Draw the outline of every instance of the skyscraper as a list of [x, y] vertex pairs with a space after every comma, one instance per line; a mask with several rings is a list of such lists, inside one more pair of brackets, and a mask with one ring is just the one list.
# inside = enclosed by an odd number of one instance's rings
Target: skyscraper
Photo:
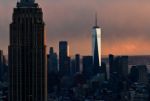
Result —
[[44, 27], [45, 25], [43, 19], [43, 15], [42, 10], [34, 0], [21, 0], [21, 1], [17, 3], [17, 7], [15, 8], [14, 9], [13, 15], [12, 22], [10, 25], [10, 35], [9, 56], [9, 101], [47, 101], [47, 78], [46, 57], [46, 50], [45, 41]]
[[2, 79], [3, 75], [4, 63], [3, 52], [4, 51], [0, 50], [0, 82]]
[[114, 56], [115, 55], [110, 54], [109, 57], [109, 79], [111, 77], [114, 72], [116, 72], [114, 64], [114, 59], [115, 61]]
[[67, 41], [60, 41], [59, 44], [59, 72], [63, 75], [69, 74], [70, 70], [70, 62], [69, 51], [69, 47]]
[[128, 56], [117, 56], [114, 61], [114, 72], [116, 72], [119, 76], [123, 77], [127, 77], [128, 73]]
[[70, 63], [71, 61], [70, 72], [71, 76], [74, 76], [76, 74], [76, 70], [75, 59], [71, 59]]
[[53, 47], [50, 47], [49, 55], [47, 57], [48, 71], [48, 73], [55, 72], [55, 73], [58, 72], [58, 60], [57, 55], [54, 51]]
[[128, 56], [120, 56], [114, 57], [113, 55], [109, 55], [109, 67], [110, 73], [110, 77], [111, 79], [112, 75], [117, 73], [119, 75], [117, 76], [124, 77], [126, 78], [128, 74]]
[[148, 84], [149, 79], [148, 78], [148, 69], [146, 65], [134, 65], [136, 66], [132, 66], [132, 68], [131, 68], [129, 77], [132, 82], [135, 82], [144, 84]]
[[101, 65], [101, 29], [97, 24], [97, 14], [95, 17], [95, 25], [92, 30], [92, 51], [93, 57], [94, 69], [94, 73], [97, 72], [99, 72], [99, 68]]
[[90, 79], [93, 75], [93, 63], [92, 56], [83, 56], [82, 63], [82, 67], [83, 69], [82, 71], [83, 75], [87, 78], [85, 79]]
[[76, 72], [80, 72], [81, 68], [80, 67], [80, 56], [81, 55], [77, 54], [75, 56], [75, 64]]
[[148, 84], [148, 69], [146, 65], [137, 65], [138, 73], [138, 81], [137, 82], [145, 84]]
[[132, 66], [130, 70], [130, 72], [129, 77], [132, 82], [137, 82], [138, 80], [138, 73], [139, 75], [138, 71], [138, 67], [136, 66]]
[[76, 53], [75, 58], [71, 59], [71, 65], [70, 70], [72, 76], [73, 74], [73, 76], [78, 73], [80, 72], [80, 56], [81, 55], [77, 54]]
[[123, 77], [127, 77], [128, 75], [128, 56], [121, 56], [121, 65], [122, 69], [121, 72], [122, 70], [122, 75]]

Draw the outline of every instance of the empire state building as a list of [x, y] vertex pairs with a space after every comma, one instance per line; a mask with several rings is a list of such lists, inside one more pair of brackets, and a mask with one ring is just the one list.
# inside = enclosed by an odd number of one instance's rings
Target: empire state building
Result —
[[45, 41], [44, 27], [45, 25], [43, 19], [43, 15], [42, 10], [34, 0], [21, 0], [21, 1], [17, 3], [17, 7], [15, 8], [14, 9], [12, 20], [13, 20], [11, 24], [10, 25], [10, 35], [9, 56], [9, 101], [47, 101], [47, 77], [46, 58], [46, 50]]

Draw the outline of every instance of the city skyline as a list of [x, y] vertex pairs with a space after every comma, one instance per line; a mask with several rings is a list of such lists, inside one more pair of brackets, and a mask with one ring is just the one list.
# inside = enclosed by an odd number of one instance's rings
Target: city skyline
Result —
[[[92, 1], [88, 0], [77, 1], [63, 0], [17, 0], [9, 1], [3, 1], [2, 7], [0, 2], [0, 12], [2, 15], [0, 18], [0, 33], [4, 31], [1, 35], [6, 37], [0, 37], [0, 101], [150, 101], [150, 65], [149, 32], [150, 34], [149, 26], [150, 22], [149, 21], [148, 12], [143, 12], [146, 8], [149, 12], [149, 5], [145, 6], [149, 1], [132, 0], [134, 1], [125, 0], [127, 1], [96, 0]], [[15, 7], [8, 3], [12, 3], [15, 2]], [[7, 48], [8, 50], [8, 57], [4, 54], [7, 54]], [[8, 29], [8, 37], [6, 35]], [[7, 8], [9, 10], [3, 9], [3, 8]], [[7, 14], [11, 12], [11, 15]], [[9, 22], [7, 26], [7, 21]]]
[[[144, 0], [145, 1], [135, 0], [132, 1], [126, 0], [121, 1], [117, 0], [112, 2], [111, 0], [105, 1], [104, 0], [98, 1], [89, 1], [91, 0], [75, 1], [64, 0], [58, 1], [39, 0], [35, 2], [40, 2], [40, 7], [42, 7], [45, 14], [44, 19], [47, 25], [46, 29], [47, 37], [47, 47], [53, 46], [58, 54], [58, 45], [59, 41], [64, 40], [68, 41], [70, 48], [71, 55], [78, 53], [82, 53], [80, 55], [91, 54], [91, 27], [93, 26], [94, 18], [94, 14], [96, 10], [99, 16], [98, 21], [99, 26], [102, 28], [103, 35], [102, 36], [102, 55], [106, 55], [110, 53], [115, 54], [137, 54], [139, 55], [144, 54], [149, 54], [150, 50], [148, 47], [150, 42], [149, 41], [149, 32], [150, 34], [149, 27], [150, 22], [149, 19], [150, 15], [148, 14], [150, 8], [148, 4], [150, 1]], [[17, 0], [10, 0], [12, 1], [4, 0], [0, 0], [0, 12], [4, 15], [0, 17], [0, 45], [5, 54], [7, 54], [7, 50], [9, 37], [9, 23], [11, 20], [12, 8], [14, 8]], [[87, 44], [87, 47], [83, 47]], [[7, 11], [9, 13], [4, 13]]]

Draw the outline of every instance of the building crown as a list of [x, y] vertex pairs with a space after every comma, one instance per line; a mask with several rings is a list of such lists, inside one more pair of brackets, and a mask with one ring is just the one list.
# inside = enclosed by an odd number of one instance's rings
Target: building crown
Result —
[[98, 23], [97, 15], [98, 16], [96, 11], [95, 16], [95, 24], [93, 28], [99, 28]]
[[32, 4], [36, 1], [34, 0], [21, 0], [20, 3], [25, 4]]
[[20, 7], [31, 7], [35, 6], [35, 0], [20, 0], [19, 2], [18, 0], [17, 6]]

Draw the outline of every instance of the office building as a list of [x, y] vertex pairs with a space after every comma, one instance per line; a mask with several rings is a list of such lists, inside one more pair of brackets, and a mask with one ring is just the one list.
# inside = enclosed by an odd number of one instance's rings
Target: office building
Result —
[[3, 57], [3, 52], [4, 51], [0, 50], [0, 81], [2, 81], [2, 79], [4, 72], [4, 57], [3, 59], [4, 55]]
[[14, 10], [13, 15], [12, 22], [10, 25], [10, 33], [9, 54], [9, 101], [47, 101], [47, 80], [46, 51], [45, 38], [44, 27], [45, 25], [43, 19], [43, 14], [42, 10], [37, 3], [36, 4], [34, 0], [20, 0], [22, 1], [18, 1], [17, 6]]
[[70, 72], [70, 60], [71, 62], [69, 55], [69, 47], [67, 41], [60, 41], [59, 44], [59, 72], [63, 75], [68, 75]]
[[148, 70], [146, 65], [137, 65], [138, 73], [138, 82], [141, 83], [148, 84]]
[[47, 61], [48, 69], [49, 74], [51, 72], [56, 72], [54, 73], [58, 72], [58, 60], [57, 55], [54, 51], [53, 47], [50, 47], [49, 53], [47, 57], [47, 59], [48, 63]]
[[93, 61], [92, 56], [83, 56], [82, 63], [82, 70], [83, 68], [82, 72], [86, 79], [90, 79], [93, 75]]
[[81, 55], [77, 54], [75, 56], [75, 64], [76, 72], [80, 72], [81, 71], [80, 64], [80, 56]]
[[92, 50], [93, 60], [94, 68], [93, 66], [94, 70], [94, 74], [96, 74], [100, 72], [99, 67], [100, 69], [101, 63], [101, 29], [97, 24], [97, 14], [95, 20], [95, 25], [92, 30]]
[[111, 75], [115, 72], [114, 61], [114, 55], [110, 54], [109, 57], [109, 79]]
[[109, 55], [109, 63], [110, 77], [110, 79], [112, 75], [115, 74], [116, 74], [121, 77], [127, 77], [128, 73], [128, 56], [120, 56], [114, 57], [113, 55]]

